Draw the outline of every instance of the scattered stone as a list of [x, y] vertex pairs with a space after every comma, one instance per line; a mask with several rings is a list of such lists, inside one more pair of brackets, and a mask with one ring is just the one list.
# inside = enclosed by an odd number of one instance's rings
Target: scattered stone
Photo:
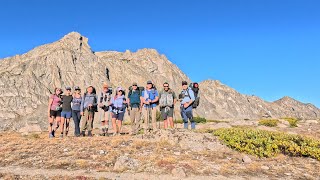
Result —
[[96, 155], [91, 155], [92, 159], [95, 160], [99, 157]]
[[183, 168], [174, 168], [171, 172], [173, 176], [178, 177], [186, 177], [186, 176], [185, 172]]
[[317, 124], [320, 123], [316, 120], [306, 120], [305, 123], [310, 124]]
[[269, 170], [270, 168], [267, 166], [261, 166], [261, 169], [265, 170]]
[[101, 155], [105, 154], [105, 151], [104, 150], [100, 150], [99, 153]]
[[127, 156], [119, 156], [114, 166], [114, 170], [116, 171], [120, 171], [126, 169], [126, 168], [129, 169], [136, 169], [139, 165], [139, 161], [135, 159], [130, 158]]
[[180, 156], [182, 154], [179, 152], [174, 152], [174, 155]]
[[293, 175], [290, 173], [284, 173], [285, 175], [289, 176]]
[[242, 158], [242, 161], [247, 164], [251, 163], [252, 162], [251, 158], [246, 155]]
[[66, 148], [62, 151], [66, 152], [70, 151]]

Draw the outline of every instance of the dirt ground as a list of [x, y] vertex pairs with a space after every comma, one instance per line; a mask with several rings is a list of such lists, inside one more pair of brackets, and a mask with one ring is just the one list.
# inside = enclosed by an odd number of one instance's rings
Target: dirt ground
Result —
[[[222, 144], [219, 139], [211, 134], [181, 129], [179, 124], [178, 129], [162, 130], [146, 135], [141, 134], [132, 136], [126, 134], [112, 137], [104, 137], [96, 135], [92, 137], [73, 137], [73, 135], [63, 138], [58, 138], [49, 139], [47, 133], [23, 135], [12, 132], [0, 132], [0, 179], [140, 179], [239, 179], [320, 179], [320, 162], [312, 158], [292, 157], [282, 155], [272, 158], [260, 158], [235, 151]], [[250, 125], [262, 129], [274, 131], [282, 131], [294, 134], [301, 134], [319, 139], [320, 127], [319, 123], [300, 122], [299, 127], [291, 128], [284, 124], [274, 128], [259, 126], [254, 122], [240, 121], [238, 123], [230, 122], [199, 124], [197, 128], [217, 128], [225, 126], [246, 126]], [[245, 156], [249, 158], [250, 162], [242, 162]], [[94, 134], [99, 134], [97, 129]]]

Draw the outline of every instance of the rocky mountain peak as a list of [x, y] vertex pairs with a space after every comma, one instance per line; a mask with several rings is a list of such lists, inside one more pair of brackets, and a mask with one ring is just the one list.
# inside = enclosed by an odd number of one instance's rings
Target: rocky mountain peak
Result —
[[[8, 129], [14, 127], [20, 127], [29, 122], [36, 122], [40, 124], [44, 127], [47, 125], [46, 116], [48, 97], [55, 87], [78, 86], [84, 91], [88, 85], [92, 85], [96, 87], [98, 92], [101, 90], [103, 82], [107, 82], [113, 87], [121, 86], [127, 89], [133, 82], [137, 82], [141, 86], [145, 86], [148, 79], [153, 81], [160, 91], [164, 82], [168, 82], [173, 90], [179, 93], [182, 80], [191, 81], [183, 72], [164, 55], [160, 54], [157, 50], [144, 48], [133, 52], [127, 50], [126, 52], [106, 51], [93, 53], [88, 43], [89, 39], [76, 32], [71, 32], [55, 42], [37, 47], [27, 53], [9, 58], [0, 61], [0, 120], [4, 123], [0, 124], [0, 129]], [[248, 119], [260, 118], [266, 113], [273, 117], [286, 117], [313, 118], [320, 116], [320, 110], [314, 106], [308, 104], [304, 104], [287, 97], [285, 97], [281, 100], [270, 103], [263, 100], [258, 97], [244, 95], [231, 88], [217, 80], [206, 80], [200, 83], [200, 91], [201, 102], [194, 114], [211, 119], [239, 119], [250, 118]], [[177, 118], [179, 118], [179, 113], [177, 112]]]

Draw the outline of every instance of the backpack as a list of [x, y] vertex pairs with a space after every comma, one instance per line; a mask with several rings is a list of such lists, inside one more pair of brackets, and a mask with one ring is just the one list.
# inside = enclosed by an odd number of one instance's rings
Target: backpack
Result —
[[171, 89], [170, 88], [168, 92], [162, 91], [160, 96], [159, 103], [160, 107], [173, 107], [174, 101], [173, 97], [173, 93]]
[[[200, 103], [199, 88], [199, 84], [196, 82], [192, 83], [191, 82], [189, 86], [190, 88], [194, 93], [195, 99], [193, 103], [192, 102], [192, 106], [195, 110], [199, 105]], [[188, 90], [187, 92], [190, 99], [191, 99], [191, 98]], [[198, 87], [195, 86], [197, 85]]]

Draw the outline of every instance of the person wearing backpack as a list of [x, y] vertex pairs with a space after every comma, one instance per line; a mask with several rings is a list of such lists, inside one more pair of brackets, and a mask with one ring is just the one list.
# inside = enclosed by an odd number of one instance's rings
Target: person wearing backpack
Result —
[[71, 101], [72, 103], [73, 97], [71, 94], [71, 87], [66, 87], [66, 94], [62, 95], [62, 104], [61, 121], [60, 125], [61, 131], [60, 138], [63, 138], [64, 134], [64, 124], [65, 126], [65, 135], [66, 137], [69, 131], [69, 126], [70, 120], [72, 116]]
[[85, 135], [86, 128], [88, 131], [88, 136], [92, 136], [93, 122], [95, 113], [97, 110], [97, 99], [95, 89], [93, 86], [89, 86], [86, 92], [82, 98], [80, 109], [80, 113], [82, 117], [81, 124], [81, 125], [82, 136], [86, 136]]
[[130, 116], [131, 124], [131, 130], [130, 134], [133, 135], [135, 135], [139, 130], [141, 114], [142, 110], [141, 99], [141, 92], [143, 88], [144, 87], [138, 87], [137, 83], [134, 82], [131, 87], [129, 87], [128, 99], [129, 109], [128, 107], [128, 112]]
[[[59, 88], [55, 88], [54, 91], [54, 93], [50, 95], [48, 105], [48, 109], [49, 125], [48, 129], [49, 133], [49, 138], [53, 138], [54, 136], [55, 131], [59, 128], [59, 126], [61, 119], [61, 112], [62, 108], [61, 107], [61, 103], [62, 99], [61, 98], [62, 90]], [[54, 124], [55, 121], [56, 123], [56, 127], [54, 128], [52, 127]]]
[[188, 129], [188, 120], [190, 120], [191, 124], [191, 129], [195, 129], [195, 122], [193, 118], [193, 107], [192, 105], [195, 99], [195, 96], [193, 91], [189, 86], [188, 88], [188, 84], [186, 81], [182, 81], [182, 89], [183, 89], [180, 95], [179, 94], [179, 98], [181, 101], [180, 109], [181, 115], [182, 119], [183, 117], [184, 124], [184, 128], [187, 129]]
[[82, 102], [81, 90], [77, 85], [75, 88], [74, 86], [74, 91], [72, 103], [72, 117], [75, 125], [75, 129], [74, 134], [77, 138], [78, 137], [80, 136], [80, 122], [81, 118], [80, 111], [81, 102]]
[[107, 134], [108, 136], [109, 115], [110, 117], [109, 105], [111, 97], [112, 91], [112, 89], [110, 89], [107, 83], [105, 83], [104, 82], [103, 87], [102, 91], [99, 94], [98, 100], [99, 102], [99, 109], [101, 125], [101, 136], [106, 136]]
[[[153, 81], [147, 81], [147, 85], [145, 90], [143, 92], [142, 90], [141, 99], [143, 104], [142, 113], [144, 117], [144, 133], [147, 133], [147, 131], [154, 130], [158, 129], [157, 128], [156, 123], [156, 112], [157, 103], [159, 99], [159, 95], [152, 82]], [[150, 115], [151, 113], [152, 127], [151, 129], [150, 125], [150, 118], [149, 120]]]
[[124, 118], [125, 113], [126, 105], [127, 104], [125, 96], [124, 91], [121, 87], [118, 87], [115, 95], [111, 100], [111, 101], [109, 105], [111, 107], [112, 123], [113, 128], [114, 132], [114, 136], [121, 133], [122, 129], [122, 122]]
[[164, 128], [167, 129], [168, 127], [168, 123], [171, 128], [175, 127], [174, 126], [173, 120], [174, 106], [175, 102], [176, 104], [177, 98], [173, 90], [169, 88], [169, 85], [166, 81], [163, 85], [163, 89], [164, 88], [159, 94], [159, 103], [161, 115], [164, 120]]

